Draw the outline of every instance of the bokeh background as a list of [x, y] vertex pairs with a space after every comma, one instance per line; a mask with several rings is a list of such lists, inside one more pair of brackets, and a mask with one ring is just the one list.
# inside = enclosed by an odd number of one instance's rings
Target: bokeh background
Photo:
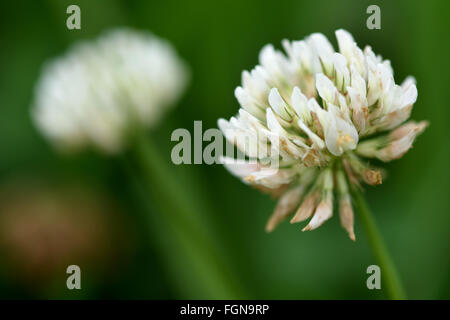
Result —
[[[193, 132], [193, 120], [203, 120], [203, 129], [215, 127], [218, 117], [228, 118], [237, 112], [238, 104], [233, 95], [234, 88], [240, 83], [241, 71], [251, 69], [257, 62], [258, 52], [265, 43], [272, 43], [279, 48], [282, 39], [300, 39], [313, 32], [323, 32], [335, 45], [334, 30], [344, 28], [351, 32], [360, 46], [370, 44], [375, 52], [391, 60], [397, 83], [411, 73], [417, 79], [419, 95], [412, 117], [417, 120], [428, 119], [431, 125], [404, 158], [387, 165], [389, 176], [380, 187], [367, 188], [367, 197], [403, 280], [409, 297], [415, 299], [450, 299], [450, 169], [450, 134], [448, 130], [450, 91], [450, 21], [445, 15], [450, 9], [447, 1], [327, 1], [323, 0], [307, 1], [205, 1], [54, 0], [28, 1], [1, 1], [0, 11], [0, 298], [72, 298], [81, 299], [114, 298], [126, 299], [221, 298], [187, 293], [175, 286], [152, 230], [145, 221], [147, 215], [159, 215], [154, 208], [142, 205], [119, 159], [88, 151], [74, 156], [59, 155], [39, 134], [31, 122], [30, 111], [34, 86], [45, 61], [61, 54], [75, 41], [93, 38], [110, 27], [126, 26], [150, 31], [172, 42], [179, 53], [190, 64], [192, 81], [185, 96], [156, 129], [149, 133], [180, 185], [194, 193], [193, 201], [203, 207], [216, 239], [223, 248], [221, 255], [232, 265], [233, 275], [245, 290], [245, 298], [255, 299], [381, 299], [383, 294], [366, 288], [366, 268], [374, 262], [360, 224], [356, 219], [356, 243], [351, 242], [335, 217], [314, 232], [302, 233], [299, 226], [283, 223], [271, 234], [264, 233], [264, 225], [275, 205], [272, 199], [244, 185], [218, 165], [174, 165], [170, 162], [171, 132], [177, 128], [186, 128]], [[82, 290], [67, 291], [65, 269], [68, 264], [79, 264], [82, 270]], [[69, 31], [66, 27], [66, 7], [77, 3], [81, 9], [82, 30]], [[366, 9], [372, 3], [381, 7], [381, 30], [368, 30]]]

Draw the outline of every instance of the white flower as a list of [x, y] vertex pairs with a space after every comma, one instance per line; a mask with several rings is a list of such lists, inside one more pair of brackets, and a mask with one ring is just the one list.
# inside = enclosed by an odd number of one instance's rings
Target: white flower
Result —
[[[219, 126], [229, 142], [233, 143], [252, 160], [252, 164], [227, 158], [224, 164], [231, 172], [250, 184], [281, 197], [266, 227], [269, 232], [280, 222], [292, 214], [291, 224], [312, 218], [303, 230], [314, 230], [332, 216], [334, 193], [338, 195], [341, 222], [351, 239], [355, 239], [353, 228], [354, 217], [348, 183], [359, 186], [362, 181], [373, 186], [382, 182], [382, 171], [371, 168], [362, 158], [376, 158], [383, 161], [389, 161], [401, 157], [412, 145], [417, 135], [421, 133], [428, 124], [424, 121], [417, 123], [412, 121], [402, 125], [409, 117], [418, 94], [414, 79], [409, 76], [401, 86], [395, 83], [392, 69], [389, 61], [375, 55], [370, 47], [361, 50], [347, 31], [337, 30], [338, 53], [324, 35], [316, 33], [301, 41], [282, 41], [287, 56], [267, 44], [260, 53], [260, 64], [251, 71], [243, 71], [242, 86], [236, 89], [236, 96], [242, 108], [237, 116], [228, 120], [220, 119]], [[276, 171], [268, 165], [268, 159], [279, 159], [279, 167]], [[395, 129], [387, 134], [383, 133]]]
[[115, 153], [123, 147], [128, 132], [136, 123], [146, 128], [156, 124], [167, 109], [174, 104], [184, 90], [187, 78], [186, 68], [169, 43], [148, 33], [133, 31], [129, 29], [117, 29], [108, 32], [95, 40], [76, 44], [63, 56], [55, 59], [46, 65], [36, 88], [35, 100], [32, 111], [33, 117], [40, 130], [51, 140], [61, 147], [67, 149], [81, 147], [90, 144], [110, 153]]

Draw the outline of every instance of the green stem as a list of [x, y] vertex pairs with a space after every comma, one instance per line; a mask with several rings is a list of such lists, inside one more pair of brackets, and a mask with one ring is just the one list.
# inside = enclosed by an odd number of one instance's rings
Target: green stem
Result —
[[396, 300], [407, 299], [401, 283], [398, 273], [385, 245], [382, 237], [379, 231], [374, 218], [363, 195], [359, 189], [353, 188], [352, 192], [354, 200], [355, 200], [358, 214], [362, 222], [370, 245], [374, 256], [381, 270], [381, 277], [383, 285], [386, 289], [389, 299]]
[[232, 299], [243, 298], [239, 286], [231, 275], [229, 267], [223, 256], [223, 252], [217, 244], [207, 224], [199, 215], [199, 211], [189, 195], [191, 191], [188, 185], [181, 186], [173, 172], [161, 156], [161, 151], [142, 133], [136, 135], [131, 152], [131, 157], [134, 162], [135, 170], [143, 184], [146, 200], [151, 197], [151, 207], [156, 206], [157, 211], [151, 209], [149, 223], [153, 233], [157, 235], [161, 249], [161, 253], [165, 256], [172, 279], [177, 282], [178, 288], [186, 298], [217, 299]]

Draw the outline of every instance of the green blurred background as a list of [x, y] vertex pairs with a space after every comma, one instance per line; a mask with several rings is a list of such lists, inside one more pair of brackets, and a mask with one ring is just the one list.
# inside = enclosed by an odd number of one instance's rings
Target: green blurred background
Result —
[[[265, 223], [276, 204], [272, 199], [244, 185], [218, 165], [174, 165], [170, 163], [171, 133], [175, 128], [186, 128], [193, 132], [193, 120], [202, 120], [204, 129], [215, 127], [218, 117], [228, 118], [237, 112], [238, 104], [233, 95], [234, 88], [239, 85], [242, 70], [253, 68], [263, 44], [272, 43], [279, 48], [282, 39], [301, 39], [313, 32], [323, 32], [335, 46], [334, 29], [343, 28], [351, 32], [360, 46], [370, 44], [375, 52], [391, 60], [397, 83], [410, 74], [416, 76], [419, 96], [411, 117], [417, 120], [428, 119], [431, 125], [404, 158], [387, 165], [389, 176], [381, 186], [367, 188], [367, 197], [403, 280], [409, 297], [415, 299], [450, 299], [450, 169], [450, 147], [448, 127], [450, 92], [450, 21], [445, 15], [450, 9], [447, 1], [299, 1], [194, 1], [57, 0], [31, 1], [2, 1], [0, 5], [0, 224], [0, 298], [143, 298], [148, 299], [183, 298], [211, 298], [200, 295], [187, 295], [175, 287], [152, 231], [143, 222], [148, 214], [159, 214], [142, 205], [129, 182], [120, 160], [88, 152], [71, 157], [57, 154], [38, 133], [29, 118], [34, 86], [44, 61], [62, 54], [74, 41], [93, 38], [109, 27], [126, 26], [150, 31], [172, 42], [191, 68], [192, 80], [185, 96], [158, 127], [150, 133], [180, 184], [195, 193], [194, 201], [204, 208], [213, 227], [215, 238], [223, 247], [221, 254], [233, 267], [234, 275], [245, 289], [247, 299], [381, 299], [382, 293], [366, 289], [366, 268], [374, 262], [360, 224], [356, 219], [356, 244], [349, 240], [336, 217], [314, 232], [302, 233], [299, 227], [284, 222], [271, 235], [264, 232]], [[68, 264], [79, 264], [82, 269], [82, 290], [67, 291], [65, 268]], [[66, 28], [66, 7], [77, 3], [81, 9], [82, 30], [70, 31]], [[366, 9], [372, 3], [381, 7], [381, 30], [368, 30]]]

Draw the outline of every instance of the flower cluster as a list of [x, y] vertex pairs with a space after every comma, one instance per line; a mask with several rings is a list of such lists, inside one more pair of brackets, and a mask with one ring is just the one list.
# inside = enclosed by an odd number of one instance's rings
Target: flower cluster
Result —
[[[217, 122], [227, 139], [254, 161], [246, 162], [224, 159], [225, 165], [231, 172], [250, 184], [281, 197], [266, 227], [267, 231], [273, 230], [277, 224], [292, 214], [291, 224], [312, 218], [303, 230], [314, 230], [332, 216], [334, 197], [338, 196], [340, 220], [351, 239], [355, 239], [353, 227], [354, 218], [348, 184], [360, 186], [361, 181], [371, 185], [381, 184], [383, 172], [370, 166], [363, 158], [376, 158], [385, 162], [400, 158], [411, 147], [414, 140], [427, 126], [426, 122], [406, 122], [418, 95], [414, 78], [408, 77], [400, 86], [395, 83], [390, 62], [375, 54], [369, 46], [361, 50], [347, 31], [339, 29], [336, 33], [339, 49], [337, 53], [324, 35], [316, 33], [301, 41], [282, 41], [287, 56], [268, 45], [260, 51], [259, 64], [250, 72], [244, 71], [242, 75], [242, 86], [236, 87], [235, 94], [241, 106], [238, 115], [228, 120], [221, 119]], [[279, 170], [267, 170], [267, 158], [279, 158]]]
[[115, 153], [122, 148], [128, 131], [136, 124], [146, 127], [151, 127], [158, 121], [166, 109], [174, 103], [184, 89], [187, 77], [186, 67], [178, 57], [170, 44], [165, 41], [147, 33], [133, 31], [129, 29], [116, 29], [108, 32], [96, 40], [77, 44], [64, 56], [56, 59], [47, 64], [36, 88], [36, 95], [33, 110], [33, 117], [38, 126], [45, 135], [59, 146], [71, 149], [91, 144], [109, 153]]

